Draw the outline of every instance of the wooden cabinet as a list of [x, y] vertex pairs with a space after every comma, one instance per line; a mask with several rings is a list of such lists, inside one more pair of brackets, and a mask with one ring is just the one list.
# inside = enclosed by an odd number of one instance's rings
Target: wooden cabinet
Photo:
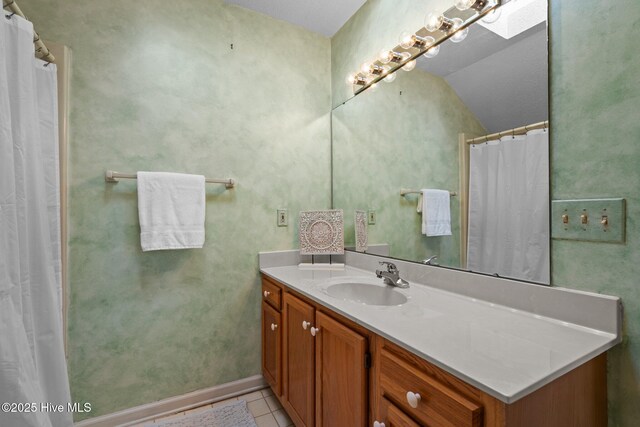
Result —
[[283, 329], [281, 309], [282, 286], [269, 278], [263, 277], [262, 284], [262, 325], [261, 329], [262, 343], [262, 370], [264, 378], [271, 387], [276, 395], [280, 396], [282, 393], [282, 343]]
[[369, 343], [367, 338], [353, 329], [345, 319], [339, 319], [319, 310], [316, 304], [293, 293], [271, 279], [263, 277], [262, 298], [262, 367], [263, 375], [297, 427], [349, 427], [366, 426], [369, 420], [368, 371], [367, 366]]
[[483, 407], [478, 403], [470, 399], [451, 386], [440, 381], [426, 372], [406, 362], [398, 355], [383, 347], [377, 352], [379, 363], [379, 386], [378, 393], [379, 397], [391, 402], [409, 416], [424, 425], [435, 427], [479, 427], [483, 425]]
[[281, 313], [276, 310], [266, 302], [262, 302], [262, 367], [263, 375], [268, 383], [277, 395], [281, 394], [281, 347], [282, 334]]
[[286, 292], [283, 305], [284, 323], [283, 358], [284, 374], [283, 404], [298, 427], [305, 426], [310, 427], [314, 425], [315, 411], [315, 341], [310, 332], [315, 322], [315, 311], [314, 307]]
[[262, 325], [262, 370], [265, 378], [297, 427], [418, 427], [603, 427], [607, 424], [606, 355], [602, 354], [535, 391], [511, 404], [506, 404], [369, 330], [265, 276], [263, 280]]
[[363, 426], [367, 424], [366, 388], [367, 382], [365, 360], [367, 356], [367, 344], [365, 338], [339, 322], [318, 311], [316, 315], [316, 400], [317, 404], [316, 415], [316, 426]]
[[511, 404], [507, 404], [485, 393], [421, 358], [381, 337], [376, 340], [374, 359], [375, 371], [373, 375], [376, 386], [373, 392], [374, 419], [381, 424], [376, 427], [409, 426], [417, 425], [432, 427], [461, 427], [465, 426], [486, 427], [603, 427], [607, 426], [606, 403], [606, 355], [602, 354], [552, 382]]

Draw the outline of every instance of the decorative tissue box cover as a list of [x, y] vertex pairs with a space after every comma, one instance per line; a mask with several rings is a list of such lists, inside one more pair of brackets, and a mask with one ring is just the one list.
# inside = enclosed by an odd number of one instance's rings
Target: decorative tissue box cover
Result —
[[367, 212], [363, 211], [355, 210], [355, 234], [356, 252], [365, 252], [368, 247]]
[[313, 255], [344, 254], [344, 221], [343, 210], [321, 210], [319, 211], [300, 211], [300, 218], [299, 234], [300, 242], [300, 255]]

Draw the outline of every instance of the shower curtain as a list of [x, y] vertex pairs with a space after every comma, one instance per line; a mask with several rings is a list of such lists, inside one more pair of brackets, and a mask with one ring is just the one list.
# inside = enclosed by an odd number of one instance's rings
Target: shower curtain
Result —
[[469, 214], [467, 268], [474, 271], [549, 284], [550, 278], [549, 249], [549, 194], [548, 129], [532, 130], [525, 135], [504, 137], [500, 140], [470, 146], [469, 199]]
[[[16, 15], [7, 20], [4, 12], [0, 20], [0, 405], [0, 426], [72, 426], [72, 415], [67, 410], [70, 396], [62, 333], [60, 262], [58, 151], [56, 67], [35, 59], [32, 24]], [[54, 405], [63, 405], [63, 412], [53, 411]]]

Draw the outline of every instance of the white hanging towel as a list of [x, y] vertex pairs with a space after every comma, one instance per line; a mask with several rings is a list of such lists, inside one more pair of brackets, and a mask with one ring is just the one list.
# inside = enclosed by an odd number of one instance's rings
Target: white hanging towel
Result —
[[450, 195], [449, 191], [432, 189], [422, 189], [422, 233], [428, 236], [444, 236], [451, 235]]
[[195, 175], [159, 172], [137, 172], [138, 205], [139, 217], [141, 229], [141, 245], [143, 251], [175, 249], [202, 248], [204, 243], [205, 235], [204, 227], [205, 211], [205, 177], [201, 175]]

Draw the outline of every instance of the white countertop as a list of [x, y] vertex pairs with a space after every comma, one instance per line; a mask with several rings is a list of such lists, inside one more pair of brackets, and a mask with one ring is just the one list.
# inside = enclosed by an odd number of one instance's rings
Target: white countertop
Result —
[[506, 403], [514, 402], [607, 350], [619, 342], [618, 335], [522, 311], [413, 282], [408, 289], [394, 289], [408, 297], [408, 301], [401, 306], [372, 306], [335, 298], [323, 291], [338, 279], [359, 277], [370, 283], [382, 283], [372, 272], [348, 266], [341, 270], [304, 270], [296, 266], [262, 268], [261, 272], [285, 284], [300, 293], [399, 345], [485, 392]]

